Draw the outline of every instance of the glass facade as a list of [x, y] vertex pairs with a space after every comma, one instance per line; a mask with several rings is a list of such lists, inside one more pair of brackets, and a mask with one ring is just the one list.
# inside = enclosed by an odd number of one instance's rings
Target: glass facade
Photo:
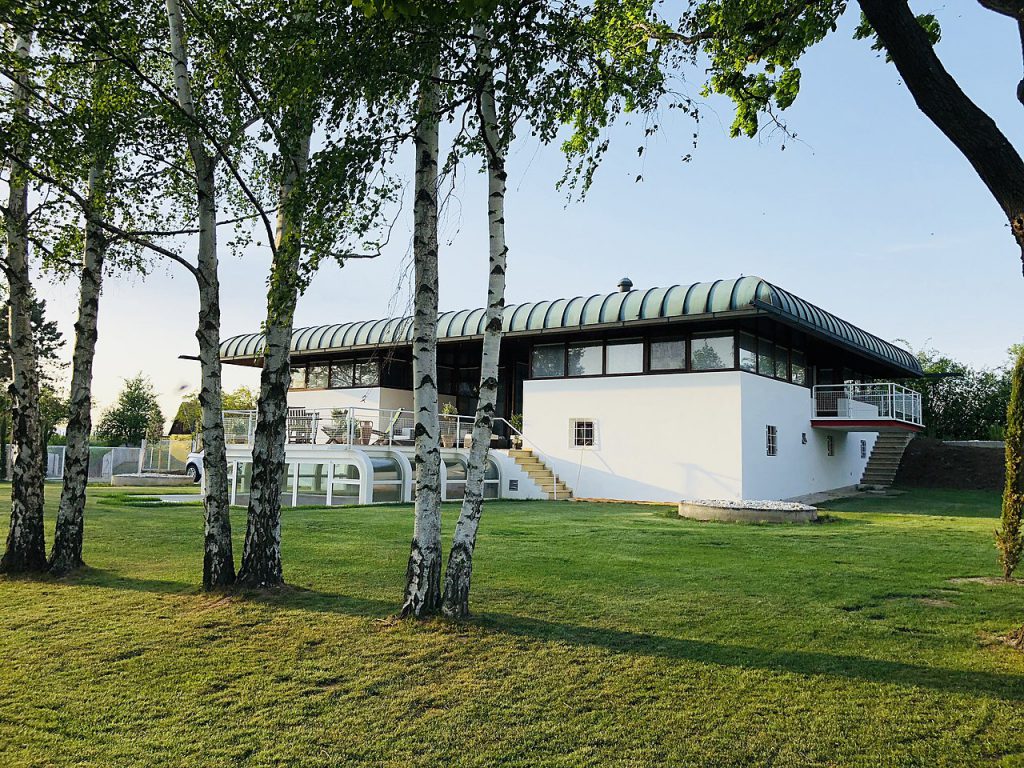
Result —
[[584, 345], [568, 345], [568, 376], [596, 376], [602, 374], [602, 346], [598, 344], [588, 344]]
[[331, 502], [332, 506], [359, 504], [360, 476], [359, 468], [355, 464], [347, 463], [335, 463], [333, 467], [332, 488], [332, 497]]
[[734, 340], [732, 335], [724, 336], [717, 336], [693, 337], [691, 343], [690, 368], [695, 371], [719, 370], [730, 369], [734, 368]]
[[605, 347], [606, 361], [606, 374], [614, 374], [642, 373], [644, 369], [644, 347], [642, 342], [622, 342], [610, 343]]
[[808, 387], [810, 380], [805, 354], [802, 350], [782, 345], [747, 331], [695, 334], [689, 337], [611, 340], [597, 342], [536, 345], [532, 347], [531, 378], [544, 378], [606, 376], [689, 371], [693, 372], [739, 370]]
[[532, 377], [537, 378], [561, 377], [565, 375], [565, 346], [560, 345], [538, 345], [533, 348], [532, 369]]
[[757, 372], [758, 356], [758, 339], [751, 334], [739, 333], [739, 366], [741, 370], [752, 372]]
[[676, 370], [685, 370], [687, 365], [686, 354], [686, 339], [676, 339], [674, 340], [666, 340], [652, 341], [650, 345], [650, 369], [667, 371]]
[[321, 362], [292, 366], [292, 375], [290, 387], [294, 389], [316, 389], [362, 387], [375, 387], [381, 385], [381, 368], [378, 360], [370, 358], [330, 362]]
[[324, 463], [299, 463], [298, 468], [298, 490], [297, 505], [327, 506], [328, 473], [329, 465]]

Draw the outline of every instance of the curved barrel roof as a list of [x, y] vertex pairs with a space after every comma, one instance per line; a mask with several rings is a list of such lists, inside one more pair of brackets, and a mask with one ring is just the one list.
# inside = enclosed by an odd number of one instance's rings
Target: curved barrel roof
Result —
[[[777, 315], [780, 319], [916, 375], [922, 374], [919, 363], [910, 352], [869, 333], [758, 277], [747, 276], [727, 280], [535, 302], [506, 306], [503, 329], [508, 334], [523, 334], [561, 328], [566, 329], [755, 310]], [[351, 348], [410, 344], [412, 340], [412, 317], [371, 320], [294, 329], [290, 348], [296, 353], [345, 350]], [[438, 340], [482, 336], [484, 327], [484, 308], [440, 313], [438, 321]], [[221, 343], [221, 358], [227, 362], [261, 357], [264, 341], [263, 333], [234, 336]]]

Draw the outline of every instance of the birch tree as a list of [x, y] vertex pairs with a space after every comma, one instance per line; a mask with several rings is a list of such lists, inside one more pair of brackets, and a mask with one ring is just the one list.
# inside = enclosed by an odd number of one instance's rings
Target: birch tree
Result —
[[414, 273], [413, 368], [415, 424], [415, 490], [414, 527], [406, 575], [405, 595], [401, 611], [402, 616], [425, 617], [438, 612], [441, 601], [441, 570], [442, 566], [440, 452], [436, 355], [437, 351], [438, 286], [438, 166], [440, 122], [438, 84], [439, 66], [435, 64], [420, 82], [414, 143], [416, 162], [414, 198], [414, 232], [413, 239]]
[[178, 0], [166, 0], [169, 44], [176, 102], [182, 114], [181, 124], [185, 134], [194, 177], [198, 231], [197, 265], [195, 273], [199, 295], [199, 313], [196, 333], [201, 369], [200, 403], [204, 457], [204, 540], [203, 585], [207, 589], [232, 585], [236, 579], [232, 544], [226, 450], [222, 410], [222, 385], [220, 351], [220, 294], [217, 234], [218, 202], [215, 174], [218, 156], [208, 148], [200, 129], [190, 72], [184, 21]]
[[505, 235], [505, 200], [507, 176], [505, 168], [507, 142], [499, 130], [496, 106], [491, 32], [482, 22], [473, 25], [473, 40], [476, 50], [476, 74], [479, 84], [478, 106], [481, 144], [486, 160], [489, 257], [487, 297], [477, 406], [468, 461], [465, 493], [450, 549], [444, 584], [442, 610], [445, 615], [458, 618], [468, 615], [472, 559], [480, 517], [482, 513], [485, 470], [493, 426], [498, 387], [499, 359], [504, 314], [507, 246]]
[[[47, 565], [44, 539], [42, 450], [38, 408], [39, 388], [37, 356], [31, 320], [34, 291], [30, 277], [29, 248], [29, 176], [23, 163], [12, 159], [7, 166], [9, 196], [5, 207], [6, 245], [2, 267], [7, 280], [9, 301], [7, 318], [12, 376], [9, 392], [12, 409], [13, 464], [11, 519], [4, 555], [0, 560], [0, 572], [9, 573], [44, 571]], [[16, 28], [11, 36], [11, 64], [15, 69], [11, 80], [10, 119], [6, 127], [20, 157], [27, 158], [31, 151], [30, 108], [31, 94], [30, 62], [33, 31]]]
[[[263, 360], [245, 541], [237, 582], [250, 588], [274, 587], [283, 583], [281, 556], [281, 493], [285, 467], [287, 392], [290, 380], [290, 346], [296, 302], [323, 259], [345, 260], [375, 255], [376, 247], [370, 235], [380, 222], [382, 207], [391, 197], [391, 186], [383, 176], [383, 163], [395, 146], [396, 102], [403, 96], [404, 78], [392, 68], [389, 28], [368, 23], [363, 14], [348, 8], [325, 10], [313, 2], [266, 8], [256, 4], [232, 18], [233, 45], [227, 67], [261, 116], [262, 140], [274, 148], [267, 156], [265, 178], [272, 180], [276, 222], [268, 242], [273, 257], [268, 283]], [[252, 31], [244, 40], [238, 36], [242, 30]]]
[[[630, 110], [651, 112], [666, 91], [663, 69], [664, 44], [622, 34], [626, 29], [665, 29], [664, 23], [654, 15], [651, 3], [602, 1], [589, 8], [568, 2], [555, 6], [528, 1], [499, 3], [486, 22], [478, 20], [473, 26], [474, 71], [470, 74], [478, 134], [469, 146], [484, 156], [487, 179], [487, 207], [489, 242], [487, 301], [476, 412], [468, 461], [466, 488], [449, 555], [445, 578], [442, 612], [452, 618], [468, 616], [473, 557], [483, 505], [484, 478], [496, 407], [508, 247], [505, 233], [506, 155], [520, 120], [529, 123], [532, 133], [545, 143], [554, 140], [565, 121], [575, 128], [564, 145], [571, 164], [566, 173], [582, 175], [581, 192], [586, 190], [607, 144], [601, 133], [627, 104]], [[502, 105], [497, 96], [495, 40], [500, 47]]]
[[[58, 576], [82, 565], [84, 514], [91, 418], [91, 384], [101, 286], [112, 255], [117, 268], [144, 270], [138, 254], [138, 238], [128, 245], [124, 228], [162, 220], [162, 216], [153, 214], [168, 164], [160, 158], [162, 136], [152, 134], [154, 121], [139, 100], [139, 93], [108, 56], [96, 48], [97, 31], [137, 40], [110, 10], [110, 2], [82, 4], [79, 15], [70, 20], [64, 7], [40, 3], [13, 9], [2, 5], [2, 20], [11, 25], [30, 15], [38, 37], [38, 53], [34, 62], [35, 79], [27, 93], [32, 105], [33, 141], [31, 152], [15, 143], [3, 143], [2, 154], [20, 166], [36, 186], [40, 200], [29, 234], [36, 250], [42, 253], [42, 267], [58, 278], [77, 277], [79, 284], [79, 302], [72, 370], [64, 477], [49, 568]], [[10, 81], [11, 73], [6, 67], [3, 73]]]

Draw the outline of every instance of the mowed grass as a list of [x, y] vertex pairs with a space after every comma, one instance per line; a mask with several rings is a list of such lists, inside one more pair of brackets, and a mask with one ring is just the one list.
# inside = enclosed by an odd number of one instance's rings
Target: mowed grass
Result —
[[[110, 489], [92, 489], [86, 536], [87, 572], [66, 580], [0, 580], [0, 766], [539, 766], [922, 765], [1024, 764], [1024, 657], [998, 638], [1024, 620], [1024, 588], [957, 580], [998, 574], [992, 533], [997, 524], [998, 495], [911, 491], [900, 498], [835, 501], [826, 523], [805, 526], [759, 526], [683, 521], [663, 507], [580, 503], [490, 503], [484, 511], [474, 579], [474, 618], [468, 624], [395, 622], [412, 528], [409, 507], [285, 510], [282, 549], [289, 588], [276, 595], [208, 595], [200, 593], [202, 519], [197, 506], [143, 508]], [[446, 535], [458, 509], [446, 506]], [[234, 520], [240, 547], [244, 514]]]

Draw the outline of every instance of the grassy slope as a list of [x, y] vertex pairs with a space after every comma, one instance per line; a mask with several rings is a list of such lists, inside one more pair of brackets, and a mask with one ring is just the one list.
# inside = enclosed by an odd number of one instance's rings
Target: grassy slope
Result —
[[664, 508], [620, 505], [520, 503], [489, 504], [483, 521], [473, 601], [480, 614], [468, 625], [394, 623], [386, 619], [398, 604], [411, 524], [407, 507], [288, 511], [284, 523], [284, 559], [291, 590], [269, 598], [227, 598], [198, 594], [202, 519], [196, 507], [145, 508], [94, 504], [87, 520], [87, 558], [93, 570], [67, 582], [0, 581], [0, 765], [477, 765], [957, 765], [994, 762], [1021, 764], [1024, 750], [1024, 658], [994, 639], [1024, 617], [1024, 588], [948, 582], [951, 577], [998, 574], [993, 539], [998, 496], [932, 492], [887, 500], [835, 502], [835, 522], [805, 527], [704, 524], [672, 518]]

